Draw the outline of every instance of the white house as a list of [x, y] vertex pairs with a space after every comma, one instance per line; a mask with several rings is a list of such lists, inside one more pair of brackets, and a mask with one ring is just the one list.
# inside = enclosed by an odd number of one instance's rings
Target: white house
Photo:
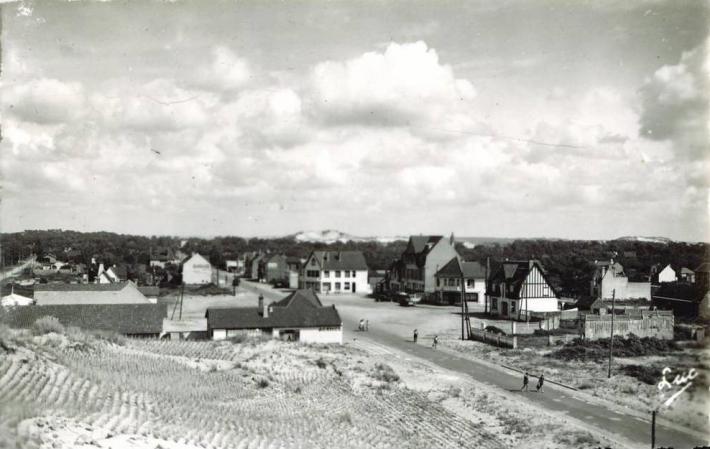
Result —
[[675, 282], [678, 280], [676, 272], [671, 266], [669, 263], [665, 268], [658, 273], [658, 283], [671, 282]]
[[368, 267], [362, 252], [358, 251], [313, 251], [301, 268], [301, 277], [299, 281], [300, 288], [310, 289], [320, 293], [351, 293], [370, 294], [371, 290], [368, 280]]
[[463, 261], [458, 257], [454, 257], [435, 274], [436, 284], [434, 297], [438, 302], [451, 304], [460, 303], [461, 297], [461, 285], [464, 284], [464, 294], [467, 302], [483, 303], [485, 296], [486, 269], [479, 262], [471, 261]]
[[210, 338], [214, 340], [221, 340], [238, 336], [270, 336], [278, 339], [308, 343], [333, 343], [342, 344], [342, 321], [335, 306], [324, 307], [316, 295], [311, 289], [295, 291], [280, 301], [268, 304], [260, 297], [258, 307], [224, 308], [207, 308], [205, 316], [207, 320], [207, 331]]
[[212, 282], [212, 267], [208, 260], [207, 260], [198, 253], [193, 253], [192, 257], [183, 263], [182, 270], [182, 277], [183, 283], [190, 285], [191, 284], [207, 284]]
[[644, 280], [630, 281], [624, 270], [623, 266], [613, 260], [607, 261], [595, 261], [596, 269], [591, 282], [591, 297], [598, 299], [611, 299], [613, 295], [616, 300], [639, 299], [651, 300], [651, 282]]
[[548, 281], [543, 268], [537, 260], [530, 260], [526, 261], [505, 261], [492, 271], [487, 288], [487, 301], [490, 306], [489, 310], [491, 314], [513, 319], [525, 319], [528, 312], [554, 312], [558, 310], [558, 297], [553, 287]]

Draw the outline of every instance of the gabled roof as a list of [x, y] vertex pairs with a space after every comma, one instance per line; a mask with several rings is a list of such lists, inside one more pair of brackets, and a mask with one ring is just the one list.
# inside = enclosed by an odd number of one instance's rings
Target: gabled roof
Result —
[[453, 258], [439, 270], [436, 274], [437, 277], [459, 277], [463, 274], [464, 278], [485, 279], [486, 273], [485, 267], [478, 262], [472, 261], [460, 261], [457, 257]]
[[422, 252], [431, 248], [443, 238], [443, 236], [437, 235], [423, 236], [410, 236], [410, 243], [411, 247], [416, 254], [422, 253]]
[[533, 266], [537, 267], [545, 281], [555, 294], [555, 296], [558, 296], [556, 288], [551, 284], [547, 278], [545, 269], [539, 261], [535, 260], [524, 261], [505, 261], [500, 264], [493, 270], [489, 280], [491, 285], [505, 283], [507, 290], [512, 284], [513, 288], [512, 292], [507, 292], [508, 297], [515, 298], [519, 296], [522, 285], [531, 271]]
[[140, 286], [136, 288], [141, 292], [141, 293], [147, 297], [155, 297], [159, 296], [159, 292], [160, 290], [158, 286]]
[[58, 319], [64, 326], [74, 326], [86, 329], [93, 329], [114, 331], [123, 334], [159, 334], [162, 330], [163, 318], [167, 317], [167, 304], [113, 304], [109, 305], [87, 304], [77, 305], [66, 305], [29, 306], [15, 308], [8, 311], [5, 322], [12, 327], [23, 328], [31, 327], [36, 320], [45, 316], [52, 316]]
[[694, 270], [696, 273], [701, 272], [706, 273], [710, 273], [710, 263], [706, 262], [704, 262]]
[[341, 326], [342, 322], [338, 313], [334, 306], [324, 307], [313, 291], [309, 290], [297, 290], [285, 298], [268, 306], [269, 312], [267, 317], [262, 316], [262, 310], [256, 307], [242, 308], [208, 308], [205, 315], [208, 323], [208, 329], [253, 329], [276, 328], [300, 328]]
[[701, 285], [682, 282], [674, 282], [670, 283], [664, 283], [654, 292], [652, 294], [652, 299], [676, 299], [684, 301], [699, 302], [708, 294], [708, 288]]
[[369, 270], [363, 254], [361, 251], [313, 251], [311, 255], [313, 257], [317, 260], [320, 265], [322, 270], [354, 270], [356, 271]]
[[189, 262], [211, 265], [209, 261], [204, 257], [198, 253], [193, 253], [191, 257], [187, 260], [183, 262], [183, 265], [188, 263]]
[[694, 274], [694, 271], [686, 267], [683, 267], [681, 270], [681, 274]]

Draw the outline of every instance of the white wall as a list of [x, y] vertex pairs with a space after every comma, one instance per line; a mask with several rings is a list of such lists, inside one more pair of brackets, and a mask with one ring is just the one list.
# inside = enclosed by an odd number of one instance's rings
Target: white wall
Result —
[[182, 271], [183, 282], [186, 284], [207, 284], [212, 282], [212, 268], [208, 261], [198, 256], [194, 256], [184, 263]]
[[672, 269], [670, 265], [667, 265], [658, 275], [658, 281], [659, 283], [666, 282], [673, 282], [677, 281], [677, 279], [676, 272]]
[[317, 328], [307, 329], [299, 329], [299, 342], [306, 343], [311, 343], [334, 344], [332, 343], [342, 344], [342, 326], [335, 330], [321, 330]]

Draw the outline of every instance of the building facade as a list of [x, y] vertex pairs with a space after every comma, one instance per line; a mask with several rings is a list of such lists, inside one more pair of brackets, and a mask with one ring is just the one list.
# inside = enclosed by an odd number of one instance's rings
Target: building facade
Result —
[[651, 285], [650, 281], [630, 281], [626, 274], [622, 265], [612, 259], [608, 262], [595, 262], [596, 268], [591, 284], [591, 297], [598, 299], [609, 299], [613, 296], [617, 299], [625, 300], [628, 299], [642, 299], [651, 300]]
[[462, 283], [465, 297], [467, 302], [481, 303], [485, 300], [486, 268], [478, 262], [466, 261], [462, 261], [459, 257], [454, 257], [435, 274], [436, 282], [435, 295], [431, 295], [433, 300], [440, 303], [455, 304], [460, 304], [461, 299]]
[[368, 281], [368, 267], [363, 254], [359, 251], [313, 251], [306, 260], [301, 269], [301, 275], [299, 280], [300, 288], [309, 289], [321, 293], [352, 293], [367, 294], [371, 291]]
[[660, 283], [669, 282], [673, 282], [677, 281], [677, 275], [675, 271], [669, 263], [658, 274], [658, 282]]
[[505, 261], [493, 270], [487, 284], [486, 299], [489, 312], [493, 315], [513, 319], [527, 319], [532, 313], [549, 312], [558, 312], [558, 295], [546, 276], [542, 265], [536, 260], [528, 260], [526, 261]]
[[453, 234], [449, 239], [439, 236], [410, 236], [407, 247], [401, 256], [398, 263], [393, 264], [392, 268], [398, 272], [390, 274], [390, 285], [394, 285], [401, 290], [417, 293], [433, 293], [436, 289], [436, 273], [454, 258], [459, 256], [455, 249]]
[[213, 282], [213, 271], [210, 262], [198, 253], [194, 253], [188, 260], [183, 263], [182, 270], [182, 280], [184, 284], [191, 285], [208, 284]]

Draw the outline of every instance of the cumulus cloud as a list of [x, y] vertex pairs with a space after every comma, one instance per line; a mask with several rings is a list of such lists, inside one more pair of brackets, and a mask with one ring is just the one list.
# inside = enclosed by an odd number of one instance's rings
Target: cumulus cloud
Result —
[[42, 124], [57, 124], [77, 120], [84, 113], [85, 101], [84, 89], [79, 82], [65, 82], [50, 78], [41, 78], [26, 82], [10, 83], [2, 89], [2, 98], [3, 109], [10, 115], [27, 122]]
[[468, 80], [456, 78], [450, 65], [441, 64], [436, 51], [420, 41], [406, 44], [390, 43], [383, 52], [369, 52], [348, 61], [329, 61], [317, 64], [312, 73], [312, 82], [314, 107], [321, 119], [327, 122], [372, 125], [404, 125], [434, 117], [442, 117], [460, 110], [458, 105], [470, 106], [471, 101], [476, 95], [476, 90]]
[[225, 46], [215, 46], [211, 52], [211, 60], [204, 66], [198, 69], [196, 73], [191, 77], [191, 81], [194, 86], [218, 92], [229, 92], [238, 90], [244, 87], [252, 78], [252, 72], [246, 59], [238, 57], [232, 50]]
[[707, 44], [683, 53], [678, 64], [662, 66], [646, 79], [640, 90], [641, 106], [641, 135], [648, 140], [669, 140], [674, 142], [678, 155], [682, 158], [694, 158], [707, 156], [709, 130], [708, 126], [709, 120], [708, 109], [710, 102], [710, 71], [708, 67], [708, 48]]

